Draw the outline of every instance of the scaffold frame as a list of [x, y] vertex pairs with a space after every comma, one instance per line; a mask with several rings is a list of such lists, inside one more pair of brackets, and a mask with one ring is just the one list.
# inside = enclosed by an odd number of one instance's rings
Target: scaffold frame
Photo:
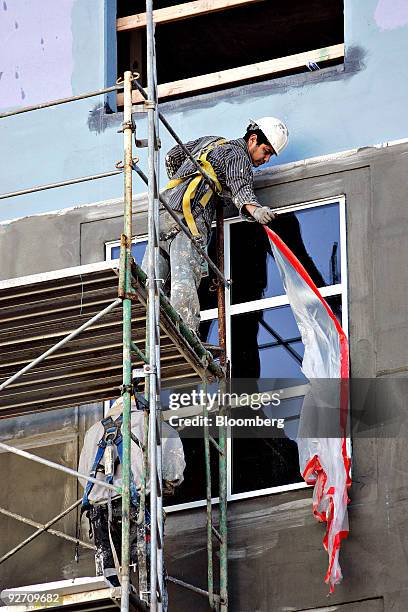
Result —
[[[157, 612], [163, 611], [163, 554], [164, 542], [161, 467], [161, 412], [160, 399], [161, 377], [160, 345], [161, 335], [160, 321], [163, 313], [182, 334], [184, 342], [193, 349], [201, 368], [197, 369], [204, 389], [208, 380], [218, 379], [222, 391], [228, 389], [229, 367], [226, 358], [225, 293], [231, 284], [224, 276], [223, 227], [224, 222], [222, 206], [217, 208], [217, 265], [213, 262], [170, 208], [159, 192], [159, 121], [163, 124], [193, 163], [205, 182], [212, 188], [213, 183], [158, 109], [156, 58], [152, 0], [146, 0], [147, 36], [147, 93], [138, 81], [138, 76], [128, 71], [114, 86], [0, 114], [0, 119], [27, 112], [39, 110], [123, 89], [124, 109], [122, 130], [124, 143], [123, 163], [117, 164], [115, 170], [93, 175], [1, 194], [0, 199], [4, 199], [124, 173], [124, 223], [121, 237], [117, 297], [77, 328], [71, 331], [13, 374], [6, 377], [0, 385], [0, 392], [13, 387], [22, 378], [113, 310], [122, 304], [122, 378], [121, 393], [123, 400], [123, 479], [121, 488], [96, 480], [99, 485], [122, 495], [122, 536], [120, 590], [122, 612], [129, 612], [129, 605]], [[217, 289], [219, 332], [219, 366], [204, 348], [196, 335], [190, 331], [170, 305], [162, 293], [158, 276], [159, 222], [159, 208], [160, 204], [170, 213], [196, 249], [212, 268], [218, 280]], [[144, 379], [149, 409], [145, 415], [148, 423], [144, 465], [150, 475], [150, 574], [149, 597], [143, 589], [136, 598], [130, 588], [130, 529], [131, 437], [130, 421], [135, 365], [139, 365], [138, 376]], [[168, 578], [174, 583], [207, 597], [211, 609], [228, 612], [227, 525], [227, 465], [226, 426], [219, 426], [218, 443], [204, 426], [206, 474], [208, 587], [207, 591], [175, 578]], [[132, 195], [133, 171], [146, 182], [148, 190], [148, 267], [146, 276], [135, 263], [132, 256]], [[135, 86], [146, 101], [143, 106], [148, 118], [148, 172], [146, 176], [134, 160], [132, 153], [132, 141], [136, 127], [132, 115], [132, 90]], [[35, 532], [1, 558], [1, 564], [42, 533], [48, 532], [91, 549], [92, 545], [59, 531], [50, 529], [55, 522], [79, 506], [80, 499], [43, 525], [2, 508], [0, 513], [38, 528]], [[137, 298], [147, 309], [145, 347], [144, 351], [132, 340], [132, 308]], [[212, 514], [210, 456], [210, 446], [214, 447], [219, 457], [219, 528], [215, 527]], [[0, 449], [64, 472], [72, 476], [94, 480], [87, 475], [47, 460], [7, 444], [0, 443]], [[215, 593], [213, 563], [213, 537], [219, 541], [219, 593]], [[141, 518], [145, 513], [145, 490], [141, 490]], [[144, 291], [144, 300], [135, 288], [135, 280]], [[228, 406], [220, 406], [220, 414], [226, 414]], [[141, 489], [146, 488], [146, 472]], [[8, 286], [18, 285], [18, 278]]]

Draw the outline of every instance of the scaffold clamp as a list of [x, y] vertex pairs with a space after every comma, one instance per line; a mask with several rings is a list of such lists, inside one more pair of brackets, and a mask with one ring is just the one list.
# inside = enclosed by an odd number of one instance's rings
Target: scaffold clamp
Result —
[[135, 138], [135, 144], [137, 148], [147, 148], [148, 146], [148, 139], [139, 139]]
[[120, 127], [117, 131], [117, 133], [123, 133], [125, 129], [131, 129], [132, 132], [135, 132], [136, 128], [134, 120], [133, 121], [133, 117], [130, 121], [126, 121], [122, 122], [121, 129]]
[[152, 374], [156, 374], [157, 370], [156, 366], [152, 366], [149, 364], [145, 364], [142, 368], [138, 368], [133, 370], [132, 373], [133, 378], [143, 378]]
[[143, 369], [141, 368], [137, 368], [139, 369], [135, 369], [132, 371], [132, 375], [133, 379], [140, 379], [145, 377], [145, 374]]
[[120, 391], [121, 395], [123, 395], [127, 392], [131, 394], [133, 393], [133, 389], [132, 385], [121, 385], [120, 387]]
[[[125, 169], [124, 168], [124, 163], [122, 160], [118, 160], [115, 165], [116, 169], [121, 170]], [[137, 157], [133, 157], [132, 160], [132, 167], [134, 170], [133, 166], [139, 162], [139, 158]]]

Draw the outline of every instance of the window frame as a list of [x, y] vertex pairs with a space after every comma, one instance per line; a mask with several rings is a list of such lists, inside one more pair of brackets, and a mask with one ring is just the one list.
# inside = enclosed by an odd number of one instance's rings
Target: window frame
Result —
[[[272, 77], [276, 74], [283, 75], [289, 72], [305, 66], [312, 70], [309, 66], [332, 60], [344, 59], [345, 53], [345, 42], [338, 44], [291, 55], [210, 73], [206, 73], [196, 76], [165, 83], [158, 84], [158, 98], [160, 99], [207, 90], [213, 87], [221, 87], [232, 86], [252, 78], [267, 77]], [[153, 17], [155, 24], [164, 24], [244, 6], [258, 3], [262, 0], [194, 0], [194, 1], [154, 10]], [[116, 22], [116, 34], [123, 32], [136, 31], [146, 27], [146, 12], [118, 18]], [[136, 104], [143, 103], [145, 98], [135, 89], [132, 93], [132, 102]], [[117, 106], [123, 106], [123, 93], [117, 93]]]
[[[348, 307], [347, 262], [346, 204], [345, 194], [272, 209], [278, 215], [338, 203], [339, 207], [340, 263], [341, 283], [322, 287], [320, 291], [323, 297], [340, 296], [342, 307], [342, 326], [345, 333], [348, 338]], [[228, 427], [227, 438], [227, 501], [230, 502], [302, 489], [310, 487], [304, 482], [300, 482], [239, 493], [233, 493], [232, 470], [232, 438]], [[227, 358], [231, 360], [231, 316], [238, 314], [290, 304], [286, 295], [267, 297], [256, 301], [232, 304], [226, 288], [226, 318]], [[225, 219], [224, 236], [224, 248], [225, 274], [226, 278], [230, 278], [231, 265], [230, 252], [231, 226], [235, 223], [246, 223], [239, 217]], [[166, 506], [166, 512], [173, 512], [197, 508], [205, 506], [206, 499]], [[300, 385], [286, 390], [282, 397], [300, 397], [304, 395], [306, 385]], [[217, 308], [201, 311], [201, 320], [205, 321], [217, 319]], [[105, 243], [106, 260], [111, 260], [112, 248], [121, 245], [118, 240]], [[132, 244], [148, 240], [146, 234], [132, 238]], [[170, 410], [164, 412], [164, 419], [174, 413]], [[218, 504], [218, 498], [212, 498], [212, 504]]]
[[[113, 261], [111, 260], [117, 259], [112, 257], [112, 252], [113, 248], [118, 247], [120, 247], [120, 241], [116, 240], [112, 241], [105, 242], [105, 260], [108, 261]], [[145, 235], [141, 235], [135, 236], [132, 239], [131, 244], [136, 244], [142, 242], [147, 242], [148, 237], [146, 233]]]

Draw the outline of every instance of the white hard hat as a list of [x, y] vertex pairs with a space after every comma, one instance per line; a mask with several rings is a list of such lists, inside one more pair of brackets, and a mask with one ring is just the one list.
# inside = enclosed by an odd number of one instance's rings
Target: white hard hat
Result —
[[249, 129], [260, 129], [272, 146], [277, 156], [286, 147], [288, 140], [288, 130], [285, 124], [277, 118], [273, 117], [263, 117], [256, 120], [250, 120], [251, 122]]

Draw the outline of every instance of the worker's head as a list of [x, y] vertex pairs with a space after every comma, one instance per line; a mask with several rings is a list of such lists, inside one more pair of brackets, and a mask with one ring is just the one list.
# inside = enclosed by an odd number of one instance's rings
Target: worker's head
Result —
[[244, 137], [247, 144], [248, 149], [253, 165], [257, 167], [269, 161], [272, 155], [278, 155], [286, 147], [288, 140], [288, 131], [286, 125], [278, 119], [273, 117], [264, 117], [255, 121], [251, 120]]

